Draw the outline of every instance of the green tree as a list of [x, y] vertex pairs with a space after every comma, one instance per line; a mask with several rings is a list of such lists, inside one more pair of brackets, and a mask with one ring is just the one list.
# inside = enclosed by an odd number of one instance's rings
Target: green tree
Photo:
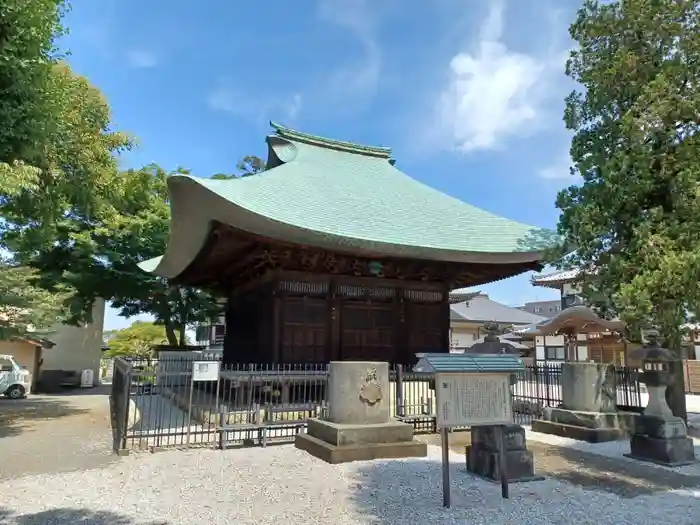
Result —
[[49, 136], [58, 116], [51, 88], [53, 66], [58, 55], [54, 45], [55, 40], [65, 32], [60, 21], [67, 7], [65, 0], [3, 0], [0, 5], [0, 107], [0, 194], [16, 194], [26, 188], [36, 187], [39, 172], [31, 166], [42, 146], [49, 141]]
[[571, 149], [574, 167], [584, 182], [561, 191], [556, 202], [562, 212], [558, 230], [575, 250], [562, 265], [582, 268], [583, 294], [606, 315], [619, 315], [630, 324], [632, 337], [644, 326], [656, 325], [672, 349], [681, 343], [682, 325], [691, 313], [700, 313], [700, 218], [699, 209], [700, 153], [698, 132], [700, 109], [700, 2], [696, 0], [644, 0], [609, 2], [586, 0], [569, 32], [578, 46], [567, 63], [567, 74], [581, 86], [566, 99], [565, 126], [574, 132]]
[[4, 192], [4, 186], [0, 185], [0, 215], [5, 219], [0, 226], [0, 242], [23, 261], [32, 264], [32, 257], [42, 250], [51, 248], [58, 243], [71, 243], [71, 234], [83, 228], [89, 228], [103, 207], [110, 208], [117, 185], [117, 170], [115, 154], [131, 146], [131, 139], [124, 134], [110, 130], [110, 108], [101, 93], [82, 77], [73, 73], [67, 65], [61, 63], [53, 66], [48, 89], [53, 101], [53, 108], [60, 118], [50, 127], [46, 142], [37, 145], [33, 156], [26, 158], [27, 163], [39, 170], [35, 183], [16, 192]]
[[42, 282], [47, 287], [56, 282], [64, 282], [76, 290], [68, 304], [72, 307], [73, 321], [78, 321], [97, 297], [106, 298], [125, 318], [147, 313], [153, 315], [157, 324], [163, 326], [169, 344], [182, 346], [186, 344], [186, 331], [189, 326], [207, 321], [220, 315], [221, 307], [212, 293], [194, 288], [178, 286], [165, 279], [151, 275], [138, 268], [138, 262], [164, 254], [169, 234], [170, 212], [166, 180], [169, 174], [157, 165], [150, 165], [138, 170], [127, 170], [119, 174], [110, 207], [103, 208], [101, 216], [67, 231], [66, 242], [56, 244], [34, 259], [35, 264], [42, 269]]
[[167, 344], [167, 339], [163, 325], [157, 325], [150, 322], [136, 321], [129, 326], [129, 327], [114, 331], [110, 335], [106, 355], [110, 357], [125, 356], [150, 358], [153, 354], [153, 349], [154, 345]]
[[210, 178], [218, 180], [227, 180], [240, 177], [244, 177], [254, 175], [265, 170], [266, 163], [260, 158], [256, 156], [245, 156], [237, 165], [238, 174], [231, 174], [219, 173], [215, 174]]
[[35, 271], [27, 267], [14, 265], [6, 261], [0, 260], [0, 340], [28, 334], [47, 334], [52, 327], [63, 320], [65, 312], [63, 306], [68, 290], [63, 290], [59, 293], [49, 292], [32, 284], [37, 276]]

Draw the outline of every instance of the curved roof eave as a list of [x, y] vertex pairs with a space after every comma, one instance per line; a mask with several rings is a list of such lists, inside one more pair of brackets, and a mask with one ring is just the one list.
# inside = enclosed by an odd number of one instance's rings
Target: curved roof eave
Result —
[[[163, 255], [140, 263], [140, 269], [167, 278], [177, 277], [189, 266], [204, 246], [208, 238], [212, 222], [217, 221], [235, 228], [265, 237], [324, 249], [345, 251], [373, 257], [390, 256], [449, 262], [499, 264], [524, 264], [542, 261], [545, 251], [522, 251], [501, 253], [449, 250], [426, 246], [395, 244], [372, 239], [362, 239], [308, 229], [296, 224], [275, 220], [259, 214], [225, 198], [208, 186], [212, 181], [197, 178], [187, 175], [175, 175], [168, 179], [172, 215], [170, 235], [166, 251]], [[218, 183], [237, 184], [236, 180], [224, 181], [213, 181]]]

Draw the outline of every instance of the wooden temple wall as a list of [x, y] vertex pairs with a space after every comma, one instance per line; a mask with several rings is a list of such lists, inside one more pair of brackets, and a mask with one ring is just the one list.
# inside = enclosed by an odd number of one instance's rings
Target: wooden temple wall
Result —
[[224, 346], [224, 363], [324, 363], [333, 360], [378, 360], [409, 364], [415, 362], [415, 353], [429, 351], [446, 353], [449, 349], [449, 313], [448, 290], [441, 285], [361, 278], [344, 278], [310, 275], [284, 275], [279, 278], [244, 293], [232, 295], [227, 311], [227, 328]]

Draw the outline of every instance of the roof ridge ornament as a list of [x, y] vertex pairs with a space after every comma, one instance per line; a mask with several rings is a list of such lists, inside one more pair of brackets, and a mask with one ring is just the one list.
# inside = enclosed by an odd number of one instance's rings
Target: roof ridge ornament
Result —
[[352, 142], [333, 139], [310, 134], [295, 130], [271, 121], [270, 126], [274, 129], [277, 136], [291, 140], [297, 141], [316, 146], [323, 147], [356, 154], [377, 157], [389, 160], [392, 165], [396, 162], [391, 157], [391, 148], [375, 146], [364, 145]]

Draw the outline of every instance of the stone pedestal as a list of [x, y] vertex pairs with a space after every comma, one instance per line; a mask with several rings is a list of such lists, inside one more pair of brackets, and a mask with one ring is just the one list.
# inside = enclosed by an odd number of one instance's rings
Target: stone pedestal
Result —
[[326, 420], [310, 419], [306, 432], [296, 436], [295, 446], [329, 463], [341, 463], [353, 461], [386, 458], [423, 457], [427, 456], [427, 445], [413, 440], [413, 429], [411, 425], [391, 419], [388, 362], [359, 362], [343, 361], [330, 363], [328, 386], [329, 411]]
[[561, 376], [562, 406], [557, 408], [545, 408], [542, 419], [532, 421], [532, 430], [594, 443], [623, 439], [629, 436], [633, 431], [637, 415], [632, 413], [618, 413], [616, 409], [616, 390], [614, 366], [598, 363], [563, 363]]
[[[467, 470], [484, 478], [496, 482], [500, 482], [500, 441], [494, 427], [490, 426], [472, 428], [472, 444], [466, 447], [466, 462]], [[520, 482], [544, 479], [535, 475], [533, 455], [531, 451], [527, 450], [525, 431], [521, 425], [508, 425], [504, 430], [506, 437], [506, 474], [509, 482]]]
[[692, 438], [688, 437], [685, 421], [680, 417], [675, 417], [668, 406], [665, 397], [666, 385], [647, 385], [649, 400], [643, 415], [638, 418], [634, 433], [630, 441], [630, 452], [627, 456], [636, 459], [669, 466], [680, 466], [695, 463], [694, 443]]

